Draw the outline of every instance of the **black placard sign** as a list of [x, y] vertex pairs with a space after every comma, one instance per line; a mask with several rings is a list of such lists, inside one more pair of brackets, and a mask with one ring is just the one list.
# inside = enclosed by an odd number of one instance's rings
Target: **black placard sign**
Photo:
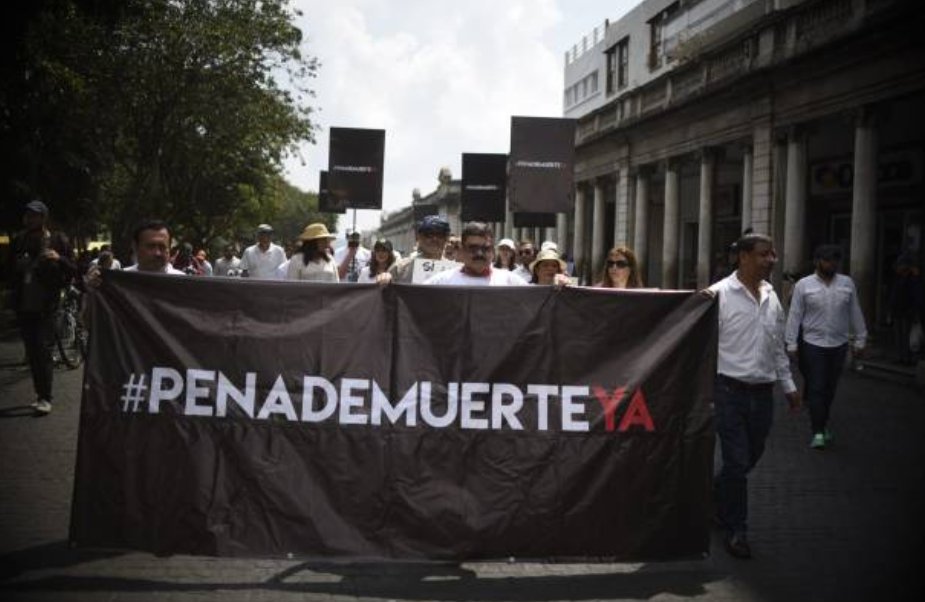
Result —
[[461, 221], [504, 222], [506, 206], [507, 166], [508, 157], [504, 154], [486, 154], [464, 153], [462, 157], [461, 204]]
[[512, 117], [509, 185], [509, 204], [512, 212], [535, 213], [555, 213], [572, 211], [574, 202], [574, 157], [575, 119], [520, 117]]
[[361, 209], [381, 209], [382, 201], [385, 130], [331, 127], [330, 132], [329, 161], [328, 172], [329, 195], [334, 201], [348, 208]]
[[319, 171], [319, 184], [318, 201], [319, 211], [331, 213], [346, 213], [346, 207], [344, 203], [338, 202], [329, 194], [328, 186], [327, 182], [328, 178], [328, 171]]
[[518, 228], [525, 227], [532, 227], [553, 228], [557, 226], [557, 215], [552, 213], [518, 212], [513, 214], [513, 225]]

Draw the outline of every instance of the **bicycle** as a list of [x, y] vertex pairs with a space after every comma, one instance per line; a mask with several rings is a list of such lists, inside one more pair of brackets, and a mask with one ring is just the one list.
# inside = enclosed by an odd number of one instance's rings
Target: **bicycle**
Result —
[[58, 357], [68, 368], [75, 369], [86, 359], [87, 349], [88, 333], [80, 318], [80, 311], [83, 292], [71, 285], [62, 293], [62, 300], [54, 316], [54, 334], [55, 344], [59, 353]]

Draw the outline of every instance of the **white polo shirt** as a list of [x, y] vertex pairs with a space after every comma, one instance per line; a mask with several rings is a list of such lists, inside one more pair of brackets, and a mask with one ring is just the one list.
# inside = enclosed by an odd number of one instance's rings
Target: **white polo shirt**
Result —
[[260, 249], [257, 243], [246, 248], [242, 255], [240, 266], [240, 270], [247, 270], [249, 278], [253, 278], [271, 280], [277, 278], [277, 268], [286, 261], [285, 253], [281, 246], [271, 243], [265, 252]]
[[426, 280], [423, 284], [430, 285], [483, 286], [523, 286], [528, 285], [524, 280], [509, 270], [503, 269], [490, 268], [489, 276], [473, 276], [464, 272], [460, 269], [449, 269], [438, 273]]

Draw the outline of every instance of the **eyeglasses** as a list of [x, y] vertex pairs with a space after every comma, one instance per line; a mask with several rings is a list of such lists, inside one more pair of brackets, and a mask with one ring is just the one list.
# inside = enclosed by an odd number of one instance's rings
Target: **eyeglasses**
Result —
[[471, 255], [484, 254], [490, 253], [493, 249], [493, 245], [481, 245], [469, 244], [464, 246], [465, 250]]
[[530, 256], [534, 254], [534, 250], [530, 249], [524, 249], [526, 250], [521, 250], [517, 253], [522, 256]]
[[614, 267], [624, 269], [630, 267], [629, 261], [621, 260], [607, 260], [606, 263], [608, 269]]

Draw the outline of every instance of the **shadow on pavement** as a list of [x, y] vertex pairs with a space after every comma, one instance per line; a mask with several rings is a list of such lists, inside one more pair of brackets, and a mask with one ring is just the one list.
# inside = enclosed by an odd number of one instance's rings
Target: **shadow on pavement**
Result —
[[17, 405], [15, 406], [0, 408], [0, 419], [17, 418], [31, 418], [44, 416], [42, 415], [38, 415], [32, 407], [28, 405]]
[[164, 580], [120, 577], [55, 575], [9, 582], [10, 578], [32, 570], [61, 568], [112, 556], [119, 553], [69, 550], [64, 542], [11, 554], [1, 558], [5, 583], [0, 584], [0, 591], [25, 593], [50, 592], [164, 592], [256, 591], [370, 598], [445, 600], [521, 601], [544, 600], [647, 599], [665, 593], [684, 598], [705, 595], [705, 582], [723, 579], [726, 575], [709, 573], [704, 566], [681, 563], [681, 568], [672, 568], [672, 563], [641, 566], [636, 572], [604, 572], [591, 574], [529, 575], [516, 575], [517, 566], [504, 564], [498, 573], [480, 577], [472, 569], [452, 563], [353, 562], [345, 563], [314, 561], [296, 564], [265, 580], [181, 582], [168, 578]]
[[60, 569], [87, 562], [123, 555], [122, 551], [79, 550], [70, 548], [66, 541], [59, 541], [9, 553], [0, 556], [0, 581], [5, 581], [34, 570]]

